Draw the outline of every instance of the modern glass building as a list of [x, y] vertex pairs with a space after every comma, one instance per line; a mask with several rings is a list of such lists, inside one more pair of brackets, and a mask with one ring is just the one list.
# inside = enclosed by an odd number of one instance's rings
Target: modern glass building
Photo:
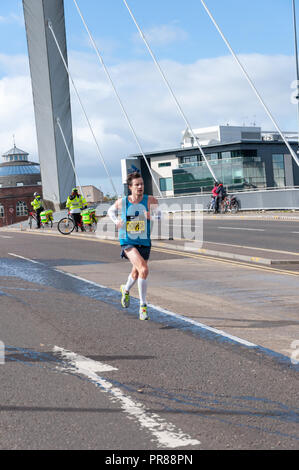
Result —
[[[215, 128], [208, 128], [208, 132], [199, 131], [200, 138], [199, 142], [210, 165], [218, 181], [222, 182], [229, 192], [240, 190], [272, 188], [281, 188], [299, 186], [299, 168], [290, 154], [288, 149], [281, 137], [272, 132], [263, 133], [259, 127], [215, 126]], [[181, 148], [150, 153], [146, 153], [146, 156], [163, 195], [168, 196], [194, 194], [210, 192], [214, 184], [214, 180], [198, 147], [193, 141], [188, 142], [185, 132]], [[157, 190], [152, 182], [148, 169], [141, 155], [134, 155], [129, 157], [131, 162], [133, 157], [138, 160], [141, 172], [146, 184], [146, 189], [157, 196]], [[298, 148], [298, 142], [289, 132], [288, 140], [296, 154]], [[214, 138], [210, 139], [205, 138], [207, 135]], [[214, 129], [213, 134], [210, 129]]]

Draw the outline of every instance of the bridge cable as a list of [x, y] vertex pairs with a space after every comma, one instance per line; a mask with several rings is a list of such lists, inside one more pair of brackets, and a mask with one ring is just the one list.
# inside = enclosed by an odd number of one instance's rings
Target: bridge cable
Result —
[[78, 12], [80, 17], [87, 32], [92, 45], [103, 68], [107, 77], [110, 82], [115, 94], [123, 113], [128, 124], [131, 130], [137, 144], [146, 164], [152, 178], [160, 195], [161, 199], [163, 197], [159, 187], [155, 179], [150, 166], [146, 158], [138, 138], [134, 129], [131, 123], [128, 115], [125, 109], [120, 97], [114, 84], [110, 74], [101, 55], [88, 27], [76, 0], [73, 0]]
[[[293, 20], [294, 38], [295, 52], [296, 70], [297, 84], [296, 82], [297, 92], [296, 96], [297, 102], [297, 117], [299, 122], [299, 73], [298, 54], [297, 35], [296, 19], [296, 15], [295, 0], [293, 0], [292, 4], [293, 6]], [[299, 151], [299, 131], [298, 134], [298, 147], [297, 154]]]
[[106, 165], [95, 135], [88, 117], [75, 84], [71, 74], [65, 60], [60, 47], [53, 29], [51, 21], [48, 21], [48, 26], [51, 32], [58, 50], [62, 60], [65, 68], [73, 85], [75, 91], [80, 104], [86, 119], [93, 137], [98, 150], [99, 155], [108, 177], [109, 177], [110, 181], [116, 196], [117, 196], [117, 192], [112, 179]]
[[138, 30], [140, 35], [146, 46], [151, 56], [169, 91], [171, 95], [174, 100], [177, 107], [191, 135], [196, 143], [212, 176], [215, 181], [218, 181], [211, 167], [201, 146], [198, 141], [198, 139], [195, 135], [192, 128], [177, 99], [164, 73], [155, 56], [136, 19], [126, 1], [127, 0], [123, 0], [124, 3], [130, 15]]
[[278, 132], [286, 145], [297, 165], [299, 166], [299, 160], [296, 155], [294, 151], [291, 147], [289, 143], [284, 136], [275, 120], [267, 106], [263, 100], [260, 94], [256, 88], [252, 80], [249, 76], [244, 67], [238, 58], [215, 20], [210, 11], [203, 0], [200, 1], [220, 35], [236, 61], [256, 95]]
[[57, 116], [56, 121], [56, 123], [60, 131], [63, 141], [69, 157], [73, 170], [79, 185], [82, 196], [83, 196], [83, 193], [81, 184], [75, 168], [74, 162], [70, 153], [66, 140], [64, 133], [62, 129], [60, 120]]

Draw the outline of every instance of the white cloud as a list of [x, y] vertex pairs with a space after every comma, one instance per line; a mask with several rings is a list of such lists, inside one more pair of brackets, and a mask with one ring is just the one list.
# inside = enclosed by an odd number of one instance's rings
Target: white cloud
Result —
[[[144, 35], [151, 45], [159, 46], [163, 46], [171, 44], [176, 42], [180, 42], [184, 41], [188, 39], [188, 33], [181, 28], [174, 24], [168, 24], [163, 25], [155, 26], [144, 31]], [[134, 33], [134, 42], [140, 42], [140, 37], [139, 33]]]
[[24, 26], [24, 19], [23, 15], [18, 15], [14, 13], [10, 13], [10, 14], [4, 17], [5, 16], [0, 16], [0, 24], [16, 24], [20, 26]]
[[[239, 69], [229, 56], [202, 60], [186, 65], [171, 61], [160, 62], [162, 67], [187, 117], [194, 128], [227, 123], [239, 125], [250, 124], [254, 121], [265, 130], [272, 130], [273, 126]], [[153, 63], [146, 61], [137, 61], [115, 65], [109, 69], [110, 73], [144, 151], [151, 151], [179, 147], [185, 124], [158, 73]], [[133, 153], [139, 153], [138, 147], [131, 133], [105, 75], [92, 55], [74, 54], [69, 52], [69, 63], [78, 89], [107, 165], [117, 187], [121, 189], [120, 160]], [[13, 59], [0, 56], [1, 68], [7, 66], [8, 74], [0, 80], [0, 152], [5, 152], [12, 145], [12, 135], [16, 134], [16, 142], [19, 147], [30, 152], [31, 157], [37, 158], [37, 149], [31, 87], [29, 73], [10, 76]], [[282, 56], [265, 56], [253, 54], [240, 56], [240, 58], [281, 128], [286, 131], [297, 129], [297, 110], [291, 99], [294, 66], [292, 57]], [[74, 145], [78, 172], [82, 184], [93, 184], [101, 187], [104, 192], [112, 192], [110, 182], [100, 161], [97, 149], [76, 96], [72, 90], [72, 106]], [[22, 69], [23, 58], [19, 56], [20, 73]]]

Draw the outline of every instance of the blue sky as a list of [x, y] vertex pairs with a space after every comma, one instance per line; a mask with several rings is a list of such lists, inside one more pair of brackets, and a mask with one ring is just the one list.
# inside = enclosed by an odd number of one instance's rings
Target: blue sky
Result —
[[[269, 129], [273, 127], [232, 60], [227, 49], [199, 0], [127, 0], [163, 68], [194, 128], [227, 123], [240, 124], [254, 122]], [[179, 146], [184, 124], [179, 118], [176, 110], [142, 42], [122, 0], [77, 0], [82, 12], [114, 79], [146, 151]], [[206, 3], [236, 52], [242, 59], [255, 83], [284, 130], [297, 130], [296, 106], [290, 103], [292, 81], [296, 78], [291, 0], [206, 0]], [[0, 153], [6, 151], [15, 132], [19, 147], [27, 147], [33, 159], [37, 159], [37, 147], [35, 133], [26, 41], [21, 0], [0, 0]], [[78, 84], [88, 111], [98, 130], [98, 136], [120, 187], [120, 159], [138, 151], [126, 128], [107, 82], [101, 74], [100, 69], [72, 0], [64, 0], [70, 66]], [[79, 109], [72, 95], [74, 138], [76, 156], [83, 183], [101, 186], [107, 193], [109, 185], [103, 176], [95, 177], [95, 164], [94, 150], [84, 122], [78, 117]], [[90, 155], [90, 165], [83, 164], [83, 154]], [[16, 117], [7, 114], [11, 105]], [[31, 138], [21, 141], [30, 132]], [[26, 103], [21, 100], [26, 93]], [[299, 16], [299, 1], [297, 7]]]
[[[293, 54], [292, 1], [286, 0], [206, 0], [207, 5], [227, 35], [232, 44], [238, 53]], [[130, 0], [128, 3], [143, 29], [147, 30], [160, 25], [169, 25], [187, 32], [181, 45], [168, 44], [157, 48], [161, 58], [170, 58], [187, 62], [202, 58], [217, 56], [226, 52], [225, 48], [214, 27], [211, 23], [199, 0]], [[77, 0], [87, 20], [89, 27], [101, 38], [115, 41], [118, 45], [117, 50], [118, 58], [123, 59], [134, 58], [136, 52], [130, 48], [131, 38], [137, 31], [129, 16], [122, 0]], [[0, 0], [0, 53], [18, 54], [27, 52], [25, 32], [21, 21], [23, 12], [21, 0]], [[65, 0], [66, 20], [70, 42], [75, 44], [77, 48], [84, 48], [75, 35], [83, 35], [82, 25], [72, 0]], [[299, 15], [299, 3], [297, 7]]]

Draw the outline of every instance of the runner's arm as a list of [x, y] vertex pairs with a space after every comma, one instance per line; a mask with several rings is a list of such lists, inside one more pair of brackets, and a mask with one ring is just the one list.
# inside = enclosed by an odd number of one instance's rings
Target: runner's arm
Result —
[[121, 199], [119, 199], [108, 209], [107, 214], [113, 222], [118, 228], [122, 225], [122, 221], [118, 219], [118, 216], [117, 216], [121, 206]]

